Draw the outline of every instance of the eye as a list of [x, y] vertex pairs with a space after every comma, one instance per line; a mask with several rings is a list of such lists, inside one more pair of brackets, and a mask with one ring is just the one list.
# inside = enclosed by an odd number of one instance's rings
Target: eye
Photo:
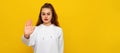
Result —
[[45, 15], [45, 13], [41, 13], [41, 15]]
[[41, 14], [44, 15], [45, 15], [45, 13]]
[[50, 15], [50, 13], [47, 13], [47, 15]]

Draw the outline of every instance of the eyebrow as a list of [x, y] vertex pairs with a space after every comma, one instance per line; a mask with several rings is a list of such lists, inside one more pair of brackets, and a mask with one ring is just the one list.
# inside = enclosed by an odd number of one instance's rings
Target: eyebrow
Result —
[[[45, 12], [41, 12], [41, 13], [45, 13]], [[49, 12], [47, 12], [47, 13], [51, 13]]]

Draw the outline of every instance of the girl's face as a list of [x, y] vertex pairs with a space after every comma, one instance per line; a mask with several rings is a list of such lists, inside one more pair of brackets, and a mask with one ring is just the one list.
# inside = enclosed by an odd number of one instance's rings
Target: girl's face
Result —
[[42, 8], [41, 15], [43, 23], [51, 23], [52, 16], [52, 12], [50, 8]]

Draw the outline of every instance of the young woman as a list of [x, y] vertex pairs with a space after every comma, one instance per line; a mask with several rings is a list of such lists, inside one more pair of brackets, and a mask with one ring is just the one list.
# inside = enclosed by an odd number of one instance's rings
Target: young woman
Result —
[[63, 33], [62, 29], [59, 27], [59, 24], [57, 19], [57, 15], [53, 7], [50, 3], [45, 3], [41, 8], [38, 21], [35, 27], [32, 26], [32, 22], [31, 20], [29, 21], [25, 24], [24, 35], [22, 37], [22, 41], [29, 46], [33, 46], [34, 50], [34, 53], [61, 53], [65, 52], [62, 50], [64, 50], [64, 46]]

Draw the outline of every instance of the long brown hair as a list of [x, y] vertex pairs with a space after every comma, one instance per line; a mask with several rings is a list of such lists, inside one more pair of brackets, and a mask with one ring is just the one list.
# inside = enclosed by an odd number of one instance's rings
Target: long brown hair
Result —
[[51, 23], [57, 26], [59, 26], [58, 19], [57, 21], [58, 17], [55, 11], [55, 10], [52, 5], [53, 4], [47, 3], [46, 3], [41, 7], [39, 16], [38, 21], [36, 25], [37, 26], [38, 26], [43, 23], [41, 15], [41, 12], [43, 8], [50, 8], [52, 12], [52, 16]]

